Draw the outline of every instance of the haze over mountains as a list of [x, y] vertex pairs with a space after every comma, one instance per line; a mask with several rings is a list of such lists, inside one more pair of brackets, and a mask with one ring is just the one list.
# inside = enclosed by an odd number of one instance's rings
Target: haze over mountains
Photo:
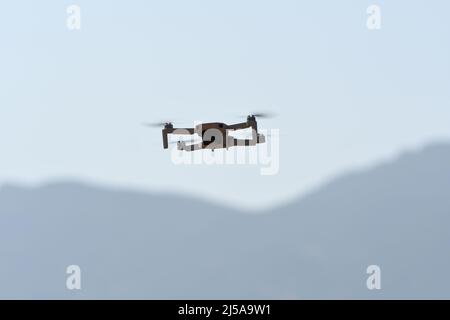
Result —
[[[27, 188], [11, 185], [0, 188], [0, 298], [298, 298], [450, 298], [450, 144], [441, 143], [428, 146], [422, 150], [404, 154], [396, 160], [362, 171], [345, 174], [297, 201], [254, 215], [191, 198], [167, 194], [151, 194], [103, 188], [76, 183], [56, 183], [34, 188]], [[80, 265], [82, 272], [82, 291], [66, 290], [66, 267], [72, 264]], [[372, 264], [380, 265], [382, 273], [382, 289], [370, 291], [366, 286], [366, 267]]]

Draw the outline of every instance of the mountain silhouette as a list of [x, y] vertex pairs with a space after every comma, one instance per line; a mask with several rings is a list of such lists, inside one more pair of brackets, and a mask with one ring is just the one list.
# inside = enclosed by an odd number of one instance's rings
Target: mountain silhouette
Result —
[[[450, 298], [450, 231], [450, 144], [432, 144], [421, 150], [403, 154], [396, 159], [370, 168], [344, 174], [300, 199], [257, 214], [250, 214], [197, 199], [169, 194], [154, 194], [105, 188], [73, 182], [54, 183], [32, 188], [5, 184], [0, 191], [0, 298], [86, 298], [187, 299], [252, 298], [256, 299], [349, 298], [375, 299], [384, 298]], [[80, 265], [82, 272], [82, 290], [66, 290], [66, 268], [70, 265]], [[381, 290], [367, 290], [368, 265], [378, 265], [381, 269]]]

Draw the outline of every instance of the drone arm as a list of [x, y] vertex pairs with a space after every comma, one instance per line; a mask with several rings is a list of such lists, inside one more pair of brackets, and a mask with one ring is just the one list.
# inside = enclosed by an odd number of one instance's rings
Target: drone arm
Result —
[[[250, 119], [249, 118], [247, 122], [239, 123], [228, 126], [228, 129], [234, 130], [238, 130], [243, 129], [252, 128], [252, 138], [250, 144], [251, 145], [258, 143], [258, 136], [259, 136], [257, 131], [258, 129], [256, 120]], [[238, 142], [239, 139], [235, 139], [234, 143]]]
[[168, 134], [172, 133], [173, 129], [163, 128], [165, 129], [162, 129], [163, 146], [164, 149], [167, 149], [168, 147]]
[[180, 135], [191, 135], [195, 133], [195, 132], [194, 128], [173, 128], [171, 133], [173, 134]]
[[228, 129], [234, 130], [245, 129], [251, 127], [248, 122], [242, 122], [244, 123], [239, 123], [231, 125], [228, 126]]
[[231, 143], [235, 146], [250, 146], [255, 145], [259, 143], [264, 143], [265, 139], [264, 135], [258, 133], [258, 129], [256, 120], [252, 119], [248, 119], [248, 121], [244, 123], [240, 123], [229, 126], [229, 129], [237, 130], [241, 129], [252, 128], [252, 138], [250, 139], [238, 139], [232, 138]]

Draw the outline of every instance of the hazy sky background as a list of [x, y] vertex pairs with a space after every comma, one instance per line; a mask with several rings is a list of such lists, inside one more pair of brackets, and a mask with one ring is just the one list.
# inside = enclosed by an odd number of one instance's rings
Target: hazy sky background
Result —
[[[0, 182], [38, 183], [61, 179], [80, 179], [108, 185], [158, 191], [170, 190], [213, 198], [230, 204], [254, 207], [272, 205], [308, 191], [344, 171], [370, 165], [433, 141], [450, 139], [450, 1], [377, 0], [367, 1], [342, 0], [338, 1], [236, 1], [136, 1], [16, 1], [2, 2], [0, 15]], [[177, 166], [172, 163], [169, 151], [161, 149], [161, 131], [142, 127], [141, 122], [174, 119], [189, 123], [194, 120], [234, 122], [241, 120], [233, 115], [245, 114], [253, 110], [273, 111], [280, 114], [276, 119], [259, 121], [262, 128], [279, 128], [281, 132], [280, 173], [274, 176], [261, 176], [258, 166]], [[382, 12], [382, 30], [370, 31], [366, 28], [366, 9], [371, 4], [380, 4]], [[66, 7], [71, 4], [81, 5], [82, 30], [70, 32], [66, 26]]]

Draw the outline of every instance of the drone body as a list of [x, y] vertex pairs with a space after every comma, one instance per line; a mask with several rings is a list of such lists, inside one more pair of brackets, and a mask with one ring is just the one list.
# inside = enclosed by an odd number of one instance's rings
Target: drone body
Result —
[[[259, 133], [258, 133], [256, 117], [255, 115], [249, 115], [246, 122], [229, 125], [219, 122], [215, 122], [199, 124], [192, 128], [174, 128], [172, 123], [169, 122], [164, 124], [162, 131], [163, 145], [164, 149], [167, 149], [169, 144], [168, 139], [168, 134], [181, 135], [195, 135], [201, 138], [203, 141], [193, 144], [188, 144], [184, 141], [178, 141], [177, 146], [178, 150], [193, 151], [203, 149], [210, 149], [214, 151], [216, 149], [228, 148], [234, 146], [250, 146], [265, 142], [265, 136]], [[246, 129], [251, 128], [252, 134], [252, 139], [237, 139], [230, 135], [229, 133], [236, 130]]]

